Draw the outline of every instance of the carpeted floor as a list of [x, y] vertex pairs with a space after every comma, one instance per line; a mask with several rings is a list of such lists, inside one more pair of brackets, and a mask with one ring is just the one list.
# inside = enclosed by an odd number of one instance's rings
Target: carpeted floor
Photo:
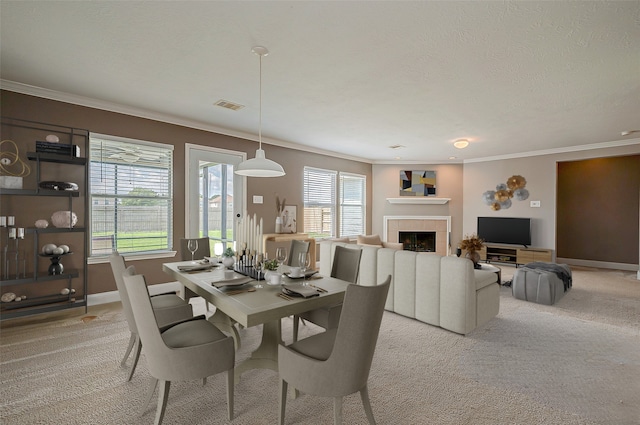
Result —
[[[574, 287], [555, 306], [545, 306], [514, 299], [509, 287], [501, 287], [500, 315], [465, 337], [386, 311], [369, 380], [370, 396], [378, 424], [640, 424], [640, 284], [634, 273], [573, 267]], [[125, 382], [127, 371], [118, 366], [130, 335], [118, 304], [90, 308], [87, 314], [41, 316], [2, 322], [1, 351], [0, 423], [5, 424], [129, 424], [154, 423], [155, 399], [142, 417], [137, 417], [149, 378], [143, 354], [132, 382]], [[227, 424], [223, 374], [209, 379], [205, 387], [199, 382], [182, 382], [173, 384], [164, 424]], [[236, 406], [234, 424], [277, 424], [277, 374], [264, 370], [246, 372], [235, 388]], [[332, 424], [332, 400], [304, 395], [288, 402], [287, 424]], [[348, 424], [367, 424], [358, 394], [345, 397], [344, 422]], [[241, 361], [259, 344], [261, 328], [242, 329], [243, 346], [236, 356]], [[283, 337], [290, 342], [291, 320], [283, 319]], [[321, 331], [312, 325], [300, 327], [302, 336]], [[202, 300], [193, 300], [196, 313], [206, 312]], [[503, 280], [509, 279], [515, 269], [503, 266]]]

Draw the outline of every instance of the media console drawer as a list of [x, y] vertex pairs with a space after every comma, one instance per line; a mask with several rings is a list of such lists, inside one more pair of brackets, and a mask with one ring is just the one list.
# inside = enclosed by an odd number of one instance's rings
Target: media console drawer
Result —
[[542, 249], [524, 248], [519, 248], [517, 254], [517, 260], [518, 264], [525, 264], [531, 262], [552, 262], [552, 255], [551, 250]]
[[521, 265], [533, 262], [552, 262], [552, 250], [541, 248], [520, 248], [501, 245], [486, 244], [480, 252], [481, 256], [481, 259], [487, 262], [497, 262]]

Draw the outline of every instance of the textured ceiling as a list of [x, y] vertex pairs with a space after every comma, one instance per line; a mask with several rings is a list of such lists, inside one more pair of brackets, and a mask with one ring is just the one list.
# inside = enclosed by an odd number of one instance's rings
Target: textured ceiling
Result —
[[[636, 140], [640, 133], [621, 136], [623, 130], [640, 130], [640, 2], [535, 1], [295, 2], [106, 2], [1, 1], [0, 74], [4, 88], [33, 86], [133, 110], [224, 129], [227, 133], [255, 139], [258, 131], [259, 91], [259, 58], [250, 51], [254, 45], [265, 45], [271, 53], [263, 59], [263, 141], [288, 146], [332, 151], [374, 162], [400, 161], [437, 162], [456, 156], [458, 161], [593, 144]], [[235, 112], [212, 105], [220, 98], [246, 106]], [[472, 144], [463, 151], [453, 147], [454, 140], [467, 137]]]

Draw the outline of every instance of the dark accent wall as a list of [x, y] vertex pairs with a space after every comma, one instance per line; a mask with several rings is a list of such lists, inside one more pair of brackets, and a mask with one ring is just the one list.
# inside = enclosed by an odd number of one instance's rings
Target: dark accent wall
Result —
[[639, 256], [640, 172], [640, 154], [575, 161], [557, 162], [557, 256], [564, 258], [628, 264], [637, 264]]

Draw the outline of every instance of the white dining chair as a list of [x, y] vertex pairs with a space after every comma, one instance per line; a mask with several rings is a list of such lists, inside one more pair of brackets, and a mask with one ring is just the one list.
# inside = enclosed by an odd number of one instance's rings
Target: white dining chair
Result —
[[[121, 363], [121, 367], [125, 367], [127, 358], [135, 347], [132, 365], [127, 378], [127, 382], [131, 380], [139, 360], [142, 347], [138, 331], [131, 307], [131, 303], [124, 287], [123, 274], [126, 268], [124, 257], [114, 250], [109, 257], [112, 270], [122, 305], [124, 314], [130, 331], [130, 337], [128, 345]], [[180, 297], [175, 292], [153, 295], [151, 301], [159, 326], [163, 326], [167, 324], [188, 318], [193, 317], [192, 306]]]
[[287, 390], [289, 385], [305, 394], [334, 398], [334, 425], [342, 424], [342, 398], [355, 392], [360, 393], [366, 415], [370, 424], [376, 424], [369, 399], [367, 383], [381, 323], [386, 299], [390, 287], [391, 275], [384, 282], [376, 286], [361, 286], [352, 284], [347, 287], [338, 327], [295, 342], [288, 346], [280, 345], [278, 351], [278, 363], [280, 379], [280, 393], [279, 424], [284, 425], [287, 397]]
[[234, 377], [235, 353], [233, 339], [223, 333], [207, 320], [204, 315], [198, 316], [159, 328], [157, 324], [155, 311], [152, 305], [144, 277], [135, 273], [130, 267], [123, 274], [124, 286], [131, 302], [132, 310], [138, 329], [141, 341], [145, 346], [145, 356], [149, 372], [153, 379], [149, 391], [147, 401], [143, 407], [142, 413], [152, 397], [159, 382], [158, 401], [154, 425], [160, 425], [164, 418], [171, 382], [193, 380], [204, 380], [209, 376], [227, 371], [227, 406], [229, 422], [234, 418]]
[[[362, 252], [361, 248], [347, 248], [340, 246], [336, 246], [332, 267], [331, 276], [352, 283], [356, 283], [358, 278], [360, 263]], [[342, 303], [338, 303], [332, 305], [316, 309], [294, 316], [293, 329], [293, 341], [298, 341], [299, 323], [302, 321], [307, 321], [315, 324], [327, 330], [337, 328], [340, 317], [342, 307]]]

